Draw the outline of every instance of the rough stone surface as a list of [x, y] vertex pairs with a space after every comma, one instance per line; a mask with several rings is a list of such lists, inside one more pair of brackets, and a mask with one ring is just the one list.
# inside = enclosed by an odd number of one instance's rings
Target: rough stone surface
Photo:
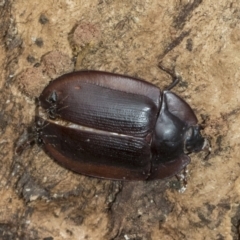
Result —
[[[199, 0], [182, 1], [178, 0], [115, 1], [111, 0], [67, 1], [45, 1], [41, 4], [37, 1], [18, 0], [20, 1], [0, 1], [0, 96], [0, 191], [1, 195], [0, 208], [0, 239], [51, 239], [126, 240], [227, 239], [239, 240], [240, 218], [240, 80], [240, 2], [236, 0], [203, 1]], [[87, 69], [102, 70], [140, 77], [162, 88], [170, 83], [170, 77], [158, 68], [159, 61], [166, 67], [175, 69], [182, 79], [181, 83], [173, 90], [187, 100], [196, 112], [199, 120], [204, 126], [204, 134], [209, 137], [212, 144], [212, 153], [206, 161], [203, 154], [192, 155], [192, 162], [189, 166], [188, 189], [183, 193], [178, 193], [175, 179], [149, 182], [116, 182], [91, 178], [75, 174], [58, 165], [36, 146], [26, 149], [21, 156], [17, 156], [14, 149], [19, 138], [26, 139], [26, 130], [33, 123], [35, 112], [35, 99], [48, 82], [59, 75], [74, 70]]]

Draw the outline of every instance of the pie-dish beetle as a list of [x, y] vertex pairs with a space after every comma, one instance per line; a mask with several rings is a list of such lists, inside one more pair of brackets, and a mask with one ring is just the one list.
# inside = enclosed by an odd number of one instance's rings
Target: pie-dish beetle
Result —
[[39, 98], [38, 113], [36, 117], [36, 123], [37, 141], [48, 154], [63, 166], [75, 172], [94, 177], [119, 180], [146, 180], [163, 179], [180, 173], [190, 162], [189, 153], [210, 149], [208, 141], [202, 137], [196, 116], [190, 106], [181, 98], [169, 90], [176, 85], [177, 79], [162, 93], [159, 88], [152, 84], [140, 79], [112, 73], [97, 71], [79, 71], [66, 74], [50, 82], [48, 86], [43, 90]]

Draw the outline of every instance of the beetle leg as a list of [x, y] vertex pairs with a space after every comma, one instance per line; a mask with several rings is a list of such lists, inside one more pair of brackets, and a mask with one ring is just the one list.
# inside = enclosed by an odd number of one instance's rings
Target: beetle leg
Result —
[[32, 128], [27, 129], [29, 130], [26, 129], [20, 137], [17, 142], [16, 145], [15, 153], [18, 155], [21, 155], [25, 149], [26, 149], [32, 146], [36, 143], [36, 141], [38, 134], [37, 130]]
[[70, 106], [65, 106], [60, 108], [59, 107], [58, 112], [59, 112], [64, 109], [69, 107]]
[[29, 139], [28, 139], [22, 143], [17, 143], [17, 146], [15, 151], [17, 155], [21, 155], [25, 149], [26, 149], [34, 145], [35, 141], [35, 136], [31, 136], [33, 137], [29, 137]]
[[69, 95], [65, 95], [67, 96], [63, 97], [62, 101], [61, 99], [60, 102], [62, 104], [63, 104], [65, 100], [69, 97]]
[[163, 66], [161, 61], [158, 66], [160, 69], [168, 74], [172, 77], [172, 83], [164, 89], [167, 90], [171, 90], [173, 88], [180, 82], [181, 78], [179, 75], [178, 77], [175, 71], [176, 70], [172, 70]]
[[184, 192], [186, 190], [187, 184], [188, 183], [187, 180], [187, 171], [188, 173], [187, 168], [186, 166], [181, 173], [175, 175], [175, 176], [180, 183], [181, 187], [182, 186], [179, 190], [180, 192]]
[[211, 149], [212, 151], [211, 146], [211, 145], [209, 141], [205, 138], [204, 140], [204, 144], [203, 145], [202, 150], [206, 152], [206, 156], [204, 157], [205, 161], [210, 154], [211, 154]]
[[182, 182], [185, 187], [187, 184], [187, 171], [185, 167], [182, 172], [183, 173], [177, 174], [175, 176], [179, 182]]
[[[68, 108], [68, 106], [64, 106], [60, 108], [58, 108], [57, 99], [57, 94], [56, 96], [54, 95], [55, 91], [54, 91], [48, 101], [52, 104], [51, 105], [47, 110], [46, 108], [46, 111], [50, 119], [55, 119], [60, 116], [59, 115], [58, 113], [62, 110], [66, 108]], [[64, 100], [66, 100], [68, 97], [68, 95], [62, 99], [62, 100], [58, 102], [62, 104], [63, 104]]]

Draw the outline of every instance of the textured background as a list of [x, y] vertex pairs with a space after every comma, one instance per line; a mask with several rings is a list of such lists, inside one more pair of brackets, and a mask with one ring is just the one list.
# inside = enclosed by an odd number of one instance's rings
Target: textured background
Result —
[[[205, 0], [148, 0], [144, 1], [114, 0], [94, 0], [84, 1], [70, 0], [34, 1], [20, 0], [16, 1], [0, 0], [0, 97], [0, 193], [0, 239], [33, 239], [58, 240], [62, 239], [127, 240], [226, 239], [239, 239], [240, 203], [240, 167], [239, 163], [240, 127], [239, 115], [240, 85], [238, 80], [240, 75], [240, 1], [222, 0], [217, 1]], [[38, 146], [25, 150], [21, 156], [16, 156], [14, 149], [17, 139], [26, 137], [23, 133], [33, 123], [35, 111], [35, 99], [50, 80], [64, 73], [81, 69], [89, 69], [102, 70], [140, 77], [162, 88], [170, 83], [171, 79], [157, 67], [160, 61], [167, 67], [175, 69], [182, 78], [181, 83], [173, 90], [189, 102], [195, 111], [200, 122], [205, 126], [204, 133], [211, 141], [213, 150], [211, 156], [205, 161], [203, 153], [192, 155], [192, 162], [189, 166], [188, 189], [183, 193], [177, 192], [178, 184], [174, 178], [164, 181], [142, 182], [116, 182], [96, 179], [78, 175], [66, 170], [58, 165], [43, 152]]]

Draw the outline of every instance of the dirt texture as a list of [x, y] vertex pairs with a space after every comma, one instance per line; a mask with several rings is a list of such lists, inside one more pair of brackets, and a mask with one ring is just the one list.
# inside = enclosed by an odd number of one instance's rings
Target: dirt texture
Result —
[[[126, 0], [52, 1], [0, 0], [0, 97], [0, 195], [0, 239], [30, 239], [58, 240], [65, 239], [78, 240], [82, 239], [95, 240], [194, 240], [212, 239], [221, 240], [240, 239], [240, 84], [240, 2], [236, 0], [161, 0], [132, 1]], [[35, 108], [35, 100], [49, 81], [67, 72], [84, 69], [103, 70], [142, 78], [157, 85], [162, 89], [171, 83], [171, 78], [157, 66], [161, 63], [166, 67], [174, 69], [181, 78], [181, 82], [173, 90], [191, 105], [204, 128], [203, 133], [211, 142], [212, 154], [205, 161], [203, 153], [191, 155], [192, 161], [188, 168], [188, 185], [185, 192], [179, 193], [179, 184], [175, 178], [159, 181], [143, 182], [125, 182], [96, 179], [76, 174], [61, 167], [36, 145], [24, 150], [19, 157], [15, 152], [16, 144], [25, 141], [34, 124]]]

